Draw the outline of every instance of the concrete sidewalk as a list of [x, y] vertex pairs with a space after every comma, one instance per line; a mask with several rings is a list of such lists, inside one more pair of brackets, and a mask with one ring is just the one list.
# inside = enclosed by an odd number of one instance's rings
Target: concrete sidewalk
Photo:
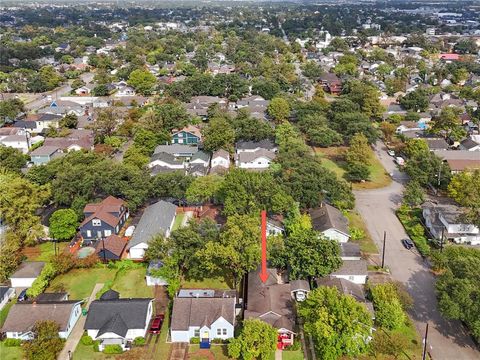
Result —
[[[57, 360], [70, 360], [69, 352], [70, 350], [72, 358], [76, 347], [78, 344], [84, 332], [84, 327], [86, 320], [86, 316], [81, 315], [74, 327], [70, 335], [67, 340], [63, 349], [59, 355]], [[104, 284], [103, 283], [99, 283], [95, 285], [95, 286], [87, 302], [86, 307], [88, 309], [92, 301], [96, 300], [96, 294], [103, 288]]]

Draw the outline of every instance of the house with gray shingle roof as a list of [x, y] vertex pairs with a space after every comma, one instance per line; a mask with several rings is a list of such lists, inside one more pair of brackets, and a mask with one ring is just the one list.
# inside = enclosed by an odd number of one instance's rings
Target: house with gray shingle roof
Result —
[[149, 206], [145, 209], [139, 222], [127, 246], [128, 256], [131, 259], [143, 259], [146, 250], [151, 239], [157, 235], [161, 235], [165, 237], [169, 237], [175, 220], [177, 207], [171, 203], [162, 200]]
[[341, 243], [347, 242], [350, 237], [348, 225], [348, 219], [336, 208], [323, 202], [320, 207], [310, 210], [309, 212], [312, 222], [313, 229], [320, 232], [325, 236], [333, 240], [336, 240]]
[[128, 348], [129, 343], [138, 337], [145, 337], [153, 312], [153, 299], [149, 298], [128, 298], [122, 299], [114, 296], [110, 298], [101, 298], [92, 302], [90, 306], [84, 328], [89, 336], [93, 339], [100, 342], [98, 350], [102, 351], [106, 345], [120, 345], [124, 350]]
[[231, 292], [225, 292], [224, 296], [217, 296], [218, 291], [206, 289], [201, 291], [195, 291], [192, 295], [187, 291], [182, 290], [174, 300], [172, 313], [171, 332], [171, 338], [172, 342], [189, 342], [191, 338], [200, 338], [202, 342], [209, 342], [214, 339], [220, 339], [225, 340], [234, 337], [235, 313], [235, 295], [231, 296]]

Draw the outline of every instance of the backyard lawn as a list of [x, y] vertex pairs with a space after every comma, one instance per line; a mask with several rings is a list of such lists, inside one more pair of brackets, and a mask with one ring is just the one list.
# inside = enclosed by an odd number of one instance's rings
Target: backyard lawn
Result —
[[[346, 171], [345, 168], [346, 162], [342, 159], [342, 155], [347, 149], [347, 147], [337, 147], [323, 148], [315, 147], [314, 150], [317, 155], [321, 160], [324, 167], [334, 172], [339, 178], [343, 178]], [[391, 183], [391, 178], [377, 158], [373, 155], [372, 159], [372, 163], [369, 167], [371, 172], [371, 180], [363, 183], [353, 183], [351, 187], [355, 190], [373, 189], [380, 188], [387, 186]]]
[[96, 283], [104, 283], [108, 281], [113, 281], [117, 269], [109, 269], [105, 266], [102, 267], [98, 267], [85, 269], [74, 269], [65, 274], [56, 277], [51, 283], [47, 291], [57, 291], [62, 289], [69, 293], [69, 298], [74, 300], [79, 299], [83, 299], [89, 297]]
[[223, 276], [214, 277], [206, 278], [202, 280], [186, 279], [182, 282], [182, 288], [202, 288], [223, 289], [231, 289], [233, 286], [233, 284], [228, 285], [226, 280]]
[[[49, 241], [30, 247], [25, 247], [23, 250], [23, 254], [27, 257], [28, 261], [49, 261], [50, 257], [55, 254], [54, 249], [54, 243]], [[57, 245], [57, 252], [62, 253], [68, 246], [69, 242], [57, 242], [56, 247]]]
[[5, 346], [3, 341], [1, 341], [0, 344], [0, 359], [3, 360], [19, 360], [23, 359], [23, 356], [21, 347], [7, 347]]
[[185, 213], [177, 213], [177, 214], [175, 218], [174, 223], [172, 227], [172, 231], [177, 229], [180, 228], [180, 227], [185, 216]]
[[378, 250], [360, 214], [354, 210], [350, 210], [345, 214], [349, 221], [349, 227], [359, 229], [363, 231], [365, 235], [363, 239], [358, 240], [352, 239], [350, 240], [359, 244], [362, 252], [372, 254], [378, 254]]
[[119, 292], [121, 297], [126, 298], [143, 298], [154, 297], [154, 287], [152, 286], [150, 287], [146, 285], [145, 277], [146, 275], [146, 267], [142, 267], [137, 269], [132, 269], [120, 270], [116, 275], [111, 288], [116, 291]]

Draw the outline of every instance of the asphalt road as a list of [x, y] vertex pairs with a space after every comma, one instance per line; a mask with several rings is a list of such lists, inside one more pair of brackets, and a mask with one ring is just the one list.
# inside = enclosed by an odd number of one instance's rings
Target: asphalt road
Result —
[[[70, 92], [72, 89], [69, 82], [49, 92], [42, 93], [38, 94], [36, 99], [26, 104], [25, 107], [28, 111], [32, 111], [37, 110], [44, 107], [49, 104], [54, 100]], [[92, 73], [84, 73], [80, 75], [81, 79], [88, 83], [92, 81], [94, 74]], [[49, 101], [48, 96], [51, 96], [51, 99]]]
[[419, 333], [424, 335], [427, 320], [429, 323], [428, 350], [434, 360], [471, 360], [480, 359], [480, 353], [459, 321], [447, 321], [441, 317], [437, 307], [437, 302], [434, 289], [435, 278], [429, 269], [428, 265], [416, 251], [410, 251], [405, 249], [399, 240], [407, 237], [403, 227], [395, 215], [395, 209], [399, 206], [406, 176], [397, 169], [392, 157], [387, 154], [383, 143], [379, 142], [375, 147], [375, 153], [387, 171], [391, 174], [394, 181], [387, 187], [379, 189], [355, 192], [357, 209], [362, 216], [370, 233], [381, 253], [382, 248], [384, 231], [387, 232], [385, 251], [385, 265], [389, 267], [393, 278], [405, 284], [414, 301], [414, 307], [411, 314]]

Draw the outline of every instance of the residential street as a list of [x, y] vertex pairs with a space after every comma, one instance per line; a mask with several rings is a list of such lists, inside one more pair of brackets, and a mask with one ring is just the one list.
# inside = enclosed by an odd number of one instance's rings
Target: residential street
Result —
[[434, 278], [427, 265], [417, 252], [406, 250], [400, 241], [407, 236], [403, 227], [395, 215], [395, 210], [400, 203], [405, 175], [397, 170], [392, 158], [387, 154], [383, 143], [379, 142], [376, 145], [375, 153], [387, 171], [392, 174], [394, 180], [390, 186], [380, 189], [355, 192], [356, 200], [356, 206], [363, 218], [370, 233], [381, 253], [383, 240], [383, 232], [387, 232], [385, 263], [390, 269], [393, 278], [405, 284], [414, 301], [414, 308], [410, 313], [422, 338], [425, 331], [426, 321], [430, 323], [428, 338], [428, 350], [434, 360], [472, 360], [480, 358], [480, 353], [459, 321], [447, 321], [442, 318], [437, 308], [437, 303], [434, 290]]

